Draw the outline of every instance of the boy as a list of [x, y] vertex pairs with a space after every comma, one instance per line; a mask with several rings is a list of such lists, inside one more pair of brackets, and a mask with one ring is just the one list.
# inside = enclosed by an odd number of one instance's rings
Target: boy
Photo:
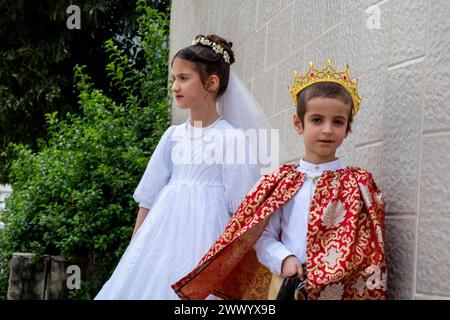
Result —
[[[350, 132], [352, 119], [359, 110], [361, 98], [358, 94], [357, 82], [350, 79], [347, 66], [343, 72], [335, 70], [328, 59], [328, 65], [322, 70], [315, 69], [311, 63], [308, 71], [300, 77], [297, 73], [290, 89], [297, 111], [294, 117], [294, 126], [298, 133], [304, 136], [305, 154], [298, 165], [285, 165], [272, 173], [264, 176], [243, 201], [221, 237], [203, 258], [196, 269], [172, 286], [181, 298], [200, 299], [211, 292], [225, 299], [263, 299], [268, 298], [270, 279], [296, 277], [300, 280], [306, 279], [305, 298], [312, 299], [385, 299], [387, 294], [386, 285], [386, 267], [384, 249], [384, 201], [369, 171], [353, 167], [344, 167], [335, 154], [337, 149]], [[267, 268], [273, 273], [273, 278]]]

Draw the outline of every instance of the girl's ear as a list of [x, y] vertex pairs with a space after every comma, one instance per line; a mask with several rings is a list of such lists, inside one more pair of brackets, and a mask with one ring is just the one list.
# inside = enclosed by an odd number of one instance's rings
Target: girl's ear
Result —
[[206, 89], [207, 87], [207, 91], [211, 92], [215, 92], [218, 90], [220, 81], [218, 76], [214, 74], [210, 76], [209, 76], [206, 83], [207, 84]]
[[293, 119], [293, 123], [294, 127], [298, 134], [303, 134], [303, 127], [300, 119], [297, 114], [294, 114]]

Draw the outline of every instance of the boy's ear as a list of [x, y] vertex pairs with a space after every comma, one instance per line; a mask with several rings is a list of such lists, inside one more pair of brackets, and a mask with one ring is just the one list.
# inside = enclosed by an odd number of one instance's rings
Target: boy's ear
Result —
[[348, 126], [348, 129], [346, 130], [345, 137], [343, 138], [347, 138], [349, 133], [351, 133], [352, 132], [350, 123]]
[[218, 89], [220, 81], [218, 76], [214, 74], [210, 76], [209, 76], [207, 80], [207, 91], [212, 92], [216, 92]]
[[293, 123], [294, 127], [298, 134], [303, 134], [303, 127], [300, 119], [297, 114], [294, 114], [293, 119]]

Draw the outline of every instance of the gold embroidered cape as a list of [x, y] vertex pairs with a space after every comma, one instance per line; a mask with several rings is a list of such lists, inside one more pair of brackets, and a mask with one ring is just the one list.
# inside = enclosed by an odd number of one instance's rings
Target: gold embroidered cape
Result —
[[[387, 294], [386, 281], [386, 267], [384, 247], [384, 200], [369, 171], [359, 168], [347, 167], [336, 171], [324, 171], [319, 179], [310, 206], [307, 235], [307, 285], [308, 299], [385, 299]], [[301, 187], [305, 178], [305, 174], [297, 170], [295, 165], [285, 165], [270, 174], [263, 176], [242, 202], [221, 236], [213, 245], [195, 269], [172, 286], [176, 293], [183, 299], [205, 299], [210, 293], [225, 299], [266, 299], [272, 273], [257, 261], [253, 246], [263, 231], [272, 213], [291, 199]]]

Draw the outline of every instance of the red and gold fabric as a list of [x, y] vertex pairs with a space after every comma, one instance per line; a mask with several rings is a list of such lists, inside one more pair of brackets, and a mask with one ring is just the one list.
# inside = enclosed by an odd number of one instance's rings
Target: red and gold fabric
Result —
[[[386, 267], [384, 247], [384, 200], [369, 171], [359, 168], [348, 167], [335, 171], [324, 171], [317, 182], [315, 192], [310, 205], [307, 236], [307, 290], [309, 299], [385, 299], [387, 295], [386, 280]], [[301, 187], [305, 178], [305, 174], [297, 170], [295, 165], [285, 165], [272, 173], [262, 177], [242, 202], [221, 236], [213, 245], [195, 269], [172, 286], [176, 293], [183, 299], [205, 299], [210, 293], [225, 299], [267, 299], [271, 276], [270, 271], [258, 262], [253, 246], [263, 231], [272, 213], [290, 200]]]

